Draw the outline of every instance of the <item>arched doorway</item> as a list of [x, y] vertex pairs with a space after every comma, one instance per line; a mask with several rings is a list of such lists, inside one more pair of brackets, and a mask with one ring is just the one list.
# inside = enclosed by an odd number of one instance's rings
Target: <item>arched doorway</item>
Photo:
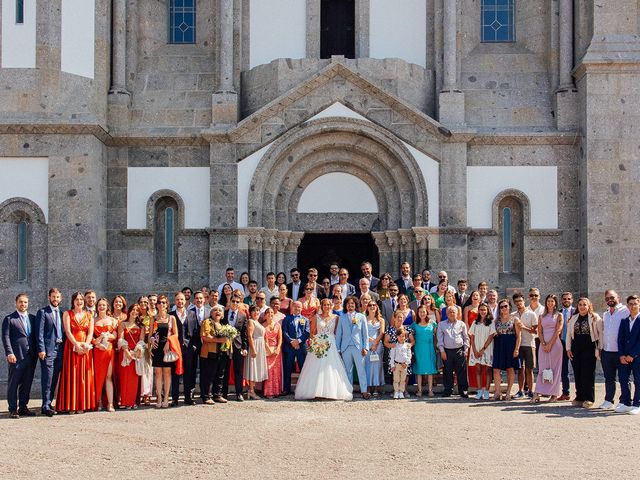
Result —
[[379, 271], [379, 258], [378, 249], [373, 238], [370, 233], [305, 233], [298, 250], [298, 267], [304, 274], [310, 266], [317, 268], [319, 272], [319, 278], [328, 277], [330, 263], [336, 263], [342, 267], [347, 268], [350, 274], [349, 283], [355, 284], [361, 275], [360, 270], [360, 264], [365, 261], [369, 261], [373, 267], [374, 275]]

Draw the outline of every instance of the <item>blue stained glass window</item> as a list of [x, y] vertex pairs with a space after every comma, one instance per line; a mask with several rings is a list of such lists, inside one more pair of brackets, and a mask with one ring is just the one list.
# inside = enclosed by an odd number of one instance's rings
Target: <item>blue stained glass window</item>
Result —
[[169, 5], [169, 17], [170, 23], [169, 27], [170, 43], [183, 44], [195, 43], [196, 37], [196, 29], [195, 25], [196, 17], [196, 8], [195, 4], [196, 0], [170, 0]]
[[482, 38], [482, 42], [511, 42], [515, 41], [514, 26], [514, 22], [515, 0], [482, 0], [481, 13], [482, 29], [481, 27]]
[[16, 24], [23, 24], [24, 22], [24, 0], [16, 0]]
[[174, 215], [175, 213], [173, 208], [170, 207], [165, 209], [165, 240], [164, 244], [165, 248], [165, 273], [174, 273]]
[[18, 281], [22, 282], [27, 280], [27, 223], [23, 221], [18, 224], [17, 231], [18, 238], [17, 245], [17, 261]]
[[508, 273], [512, 272], [512, 226], [511, 209], [507, 207], [503, 209], [503, 220], [502, 224], [503, 228], [503, 272]]

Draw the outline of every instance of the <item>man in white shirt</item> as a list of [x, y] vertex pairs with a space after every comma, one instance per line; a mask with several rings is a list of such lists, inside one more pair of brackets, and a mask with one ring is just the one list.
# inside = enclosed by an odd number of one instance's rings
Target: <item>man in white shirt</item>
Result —
[[487, 292], [487, 304], [492, 315], [494, 319], [498, 318], [499, 311], [498, 304], [498, 292], [494, 289], [492, 289]]
[[518, 381], [519, 391], [512, 397], [515, 399], [524, 398], [524, 393], [525, 381], [529, 391], [529, 396], [533, 396], [533, 372], [536, 362], [535, 341], [538, 322], [538, 317], [533, 311], [526, 308], [524, 297], [521, 293], [515, 293], [512, 297], [516, 310], [513, 314], [519, 316], [521, 323], [521, 343], [519, 351], [519, 355], [522, 366], [518, 372]]
[[199, 327], [204, 320], [208, 318], [210, 313], [211, 308], [205, 301], [205, 294], [201, 291], [199, 291], [194, 294], [194, 301], [192, 310], [195, 312], [198, 322]]
[[439, 283], [443, 281], [443, 280], [447, 282], [447, 289], [453, 293], [455, 294], [456, 292], [456, 288], [448, 283], [448, 275], [446, 271], [441, 271], [439, 272], [438, 273], [438, 281], [435, 286], [431, 288], [430, 293], [435, 293], [437, 290]]
[[266, 301], [268, 305], [268, 303], [273, 296], [278, 297], [278, 286], [276, 286], [276, 276], [274, 272], [267, 272], [266, 278], [267, 284], [261, 288], [260, 292], [264, 293], [266, 297]]
[[336, 263], [332, 263], [329, 268], [330, 272], [330, 277], [331, 287], [335, 284], [339, 283], [339, 265]]
[[225, 284], [230, 284], [233, 290], [241, 289], [244, 294], [244, 287], [239, 283], [234, 280], [235, 275], [235, 271], [233, 267], [228, 267], [225, 273], [226, 281], [219, 284], [217, 290], [220, 296], [222, 295], [222, 290]]
[[621, 320], [629, 316], [629, 312], [628, 308], [619, 302], [619, 296], [615, 290], [609, 288], [604, 295], [606, 304], [608, 308], [603, 312], [603, 330], [602, 349], [600, 355], [601, 364], [605, 380], [605, 397], [603, 402], [599, 407], [600, 409], [607, 410], [613, 409], [616, 390], [616, 382], [618, 369], [620, 365], [618, 353], [618, 336]]

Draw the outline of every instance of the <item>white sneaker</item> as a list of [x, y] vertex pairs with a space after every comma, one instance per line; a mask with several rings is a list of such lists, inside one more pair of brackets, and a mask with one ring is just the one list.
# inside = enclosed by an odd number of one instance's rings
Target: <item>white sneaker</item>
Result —
[[632, 408], [631, 406], [628, 406], [622, 403], [619, 403], [614, 409], [616, 413], [625, 413], [629, 412]]
[[398, 392], [398, 397], [399, 399], [403, 399], [405, 398], [403, 392]]
[[627, 413], [632, 415], [636, 415], [640, 414], [640, 407], [632, 407]]
[[474, 397], [477, 400], [481, 400], [483, 397], [483, 391], [481, 388]]
[[398, 399], [398, 392], [394, 391], [393, 395], [393, 399]]
[[490, 396], [489, 390], [484, 390], [483, 395], [483, 399], [485, 400], [489, 400]]
[[610, 402], [605, 400], [598, 408], [599, 409], [605, 410], [609, 410], [613, 409], [614, 405]]

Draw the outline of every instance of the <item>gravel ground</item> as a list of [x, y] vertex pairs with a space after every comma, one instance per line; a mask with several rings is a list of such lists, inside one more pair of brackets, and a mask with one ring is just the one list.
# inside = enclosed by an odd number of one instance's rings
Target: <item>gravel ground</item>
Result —
[[[405, 400], [380, 399], [365, 401], [359, 399], [349, 403], [324, 401], [298, 402], [288, 399], [249, 402], [210, 406], [201, 405], [164, 410], [142, 408], [136, 411], [98, 412], [81, 415], [11, 419], [5, 414], [0, 415], [0, 435], [1, 441], [0, 470], [3, 478], [165, 478], [321, 478], [325, 480], [343, 478], [532, 478], [636, 478], [640, 435], [640, 417], [570, 407], [568, 402], [534, 406], [525, 401], [493, 402], [448, 398]], [[603, 389], [601, 383], [597, 387], [597, 400], [602, 399]], [[0, 409], [6, 412], [6, 401], [1, 401]]]

